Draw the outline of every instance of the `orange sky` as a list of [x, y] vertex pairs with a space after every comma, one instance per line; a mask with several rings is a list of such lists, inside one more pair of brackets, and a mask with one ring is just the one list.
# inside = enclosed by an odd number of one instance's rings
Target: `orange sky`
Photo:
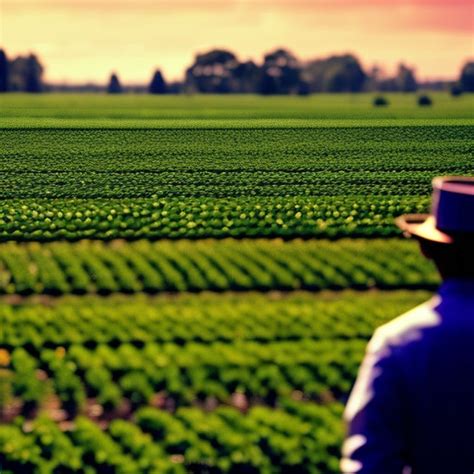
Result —
[[46, 66], [46, 78], [52, 82], [67, 81], [75, 83], [89, 80], [105, 82], [110, 72], [116, 70], [124, 82], [148, 82], [154, 67], [162, 67], [168, 79], [179, 78], [196, 53], [216, 46], [232, 49], [242, 59], [260, 60], [264, 53], [278, 46], [287, 46], [303, 60], [336, 52], [355, 52], [366, 66], [382, 63], [390, 73], [400, 60], [416, 66], [419, 79], [457, 77], [463, 61], [474, 55], [474, 13], [472, 0], [94, 0], [0, 0], [0, 44], [11, 55], [33, 51], [38, 53]]

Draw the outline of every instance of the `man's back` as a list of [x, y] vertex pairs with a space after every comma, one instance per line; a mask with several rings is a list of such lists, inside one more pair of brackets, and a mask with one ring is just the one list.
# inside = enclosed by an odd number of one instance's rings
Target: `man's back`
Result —
[[400, 474], [405, 466], [411, 466], [413, 474], [428, 473], [472, 474], [474, 470], [474, 280], [449, 280], [442, 285], [438, 297], [400, 317], [377, 330], [370, 344], [356, 384], [346, 409], [346, 418], [349, 424], [349, 436], [344, 447], [342, 469], [348, 473]]

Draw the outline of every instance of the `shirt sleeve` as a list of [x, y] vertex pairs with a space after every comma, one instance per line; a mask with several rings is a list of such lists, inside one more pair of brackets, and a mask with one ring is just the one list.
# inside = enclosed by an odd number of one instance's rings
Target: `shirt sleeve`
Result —
[[369, 344], [354, 387], [346, 407], [344, 417], [347, 423], [348, 433], [342, 449], [341, 471], [345, 474], [402, 474], [407, 463], [405, 453], [405, 439], [403, 427], [403, 417], [404, 411], [398, 371], [394, 351], [386, 342], [383, 334], [378, 329]]

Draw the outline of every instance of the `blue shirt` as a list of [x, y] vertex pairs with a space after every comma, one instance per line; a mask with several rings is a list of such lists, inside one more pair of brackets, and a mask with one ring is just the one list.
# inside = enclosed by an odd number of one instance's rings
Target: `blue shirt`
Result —
[[377, 329], [367, 347], [367, 351], [345, 411], [348, 433], [342, 452], [341, 471], [348, 474], [399, 474], [409, 472], [413, 474], [474, 474], [474, 280], [452, 280], [445, 281], [433, 299]]

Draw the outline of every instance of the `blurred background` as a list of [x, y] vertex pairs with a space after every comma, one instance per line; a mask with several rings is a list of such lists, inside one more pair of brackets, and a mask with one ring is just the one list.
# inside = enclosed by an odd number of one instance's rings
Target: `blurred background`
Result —
[[473, 66], [468, 62], [473, 53], [473, 5], [469, 0], [252, 0], [15, 0], [2, 0], [0, 32], [0, 88], [16, 91], [97, 90], [167, 93], [193, 92], [218, 93], [307, 94], [315, 92], [413, 91], [417, 88], [444, 89], [460, 86], [466, 90], [473, 90]]

